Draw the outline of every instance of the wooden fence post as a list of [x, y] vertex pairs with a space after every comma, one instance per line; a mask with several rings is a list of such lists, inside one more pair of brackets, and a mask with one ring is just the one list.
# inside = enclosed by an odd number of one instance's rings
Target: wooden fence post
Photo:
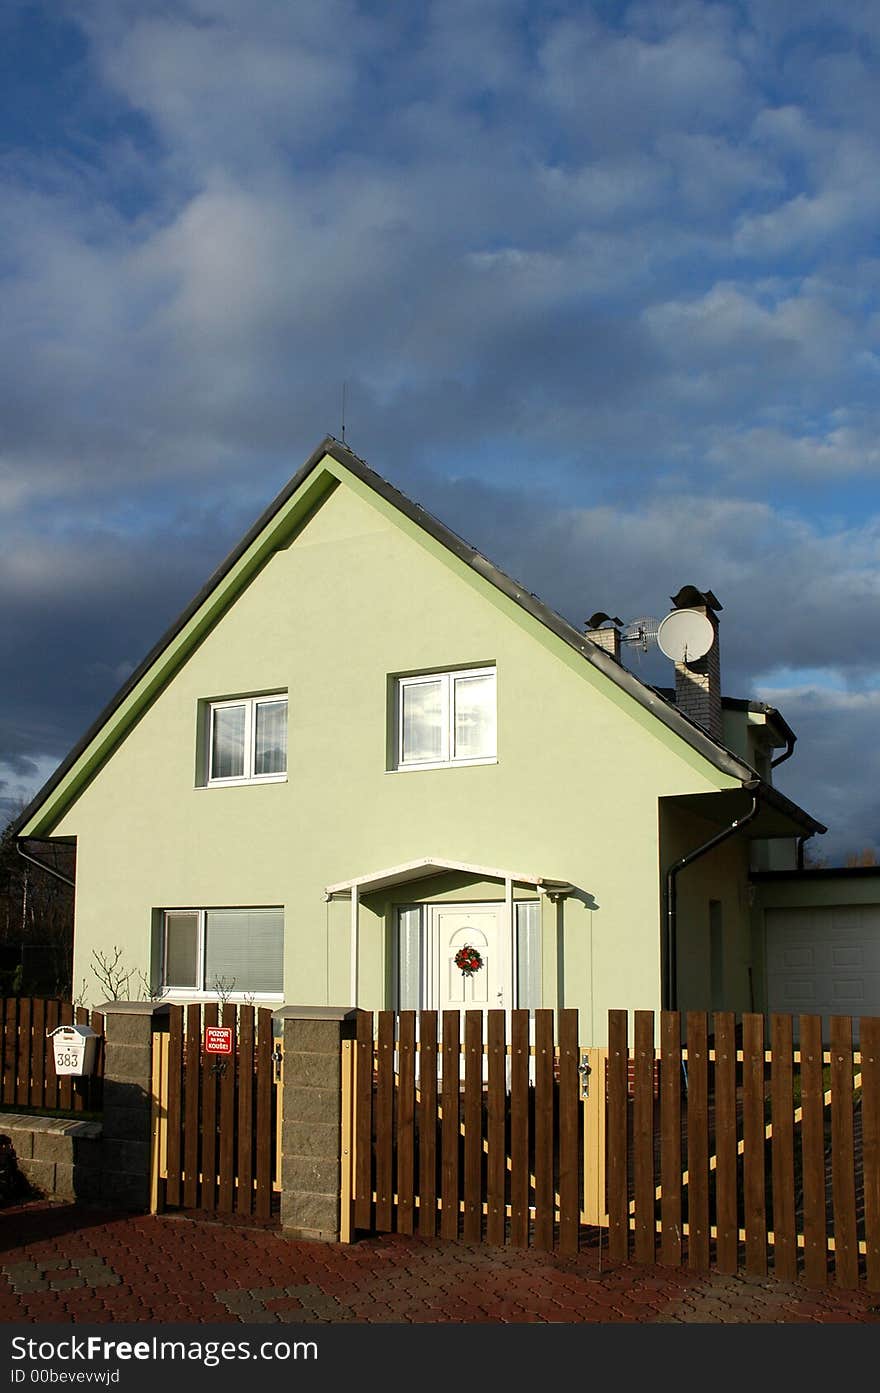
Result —
[[880, 1290], [880, 1018], [861, 1018], [860, 1045], [862, 1064], [863, 1160], [866, 1249], [866, 1287], [872, 1291]]
[[688, 1076], [687, 1123], [688, 1197], [688, 1264], [691, 1269], [706, 1270], [710, 1267], [709, 1140], [708, 1105], [709, 1092], [708, 1023], [706, 1011], [688, 1011], [686, 1017], [687, 1025]]
[[626, 1261], [629, 1253], [627, 1084], [628, 1068], [627, 1012], [622, 1010], [609, 1010], [607, 1084], [607, 1195], [609, 1222], [609, 1255], [613, 1261]]

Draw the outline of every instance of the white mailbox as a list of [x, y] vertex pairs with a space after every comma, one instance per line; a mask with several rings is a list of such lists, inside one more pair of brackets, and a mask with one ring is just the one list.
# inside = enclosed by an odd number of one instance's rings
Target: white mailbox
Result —
[[98, 1034], [88, 1025], [72, 1024], [59, 1026], [46, 1034], [53, 1042], [56, 1076], [68, 1075], [81, 1076], [92, 1074], [94, 1067]]

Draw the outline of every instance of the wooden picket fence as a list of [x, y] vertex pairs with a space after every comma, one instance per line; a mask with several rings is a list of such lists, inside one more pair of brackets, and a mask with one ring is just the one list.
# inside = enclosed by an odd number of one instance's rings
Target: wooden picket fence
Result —
[[[222, 1214], [235, 1214], [268, 1221], [275, 1210], [275, 1196], [280, 1190], [280, 1043], [273, 1039], [272, 1010], [248, 1005], [200, 1003], [169, 1006], [167, 1025], [153, 1036], [153, 1154], [151, 1208], [155, 1211], [174, 1208]], [[204, 1049], [205, 1029], [214, 1026], [231, 1027], [235, 1049], [230, 1056], [211, 1055]]]
[[[745, 1013], [739, 1030], [733, 1013], [687, 1013], [684, 1038], [679, 1013], [661, 1012], [659, 1051], [655, 1050], [654, 1013], [634, 1012], [634, 1089], [627, 1099], [628, 1045], [626, 1011], [609, 1012], [606, 1121], [608, 1241], [611, 1258], [679, 1265], [764, 1276], [771, 1262], [774, 1276], [819, 1288], [832, 1281], [839, 1287], [880, 1289], [880, 1018], [861, 1018], [859, 1049], [853, 1047], [853, 1019], [831, 1017], [829, 1048], [824, 1048], [821, 1016], [800, 1016], [797, 1048], [790, 1015], [763, 1016]], [[655, 1060], [659, 1060], [659, 1099], [652, 1088]]]
[[[103, 1105], [104, 1018], [102, 1014], [58, 999], [23, 997], [0, 998], [0, 1105], [67, 1112], [100, 1111]], [[81, 1078], [56, 1075], [52, 1042], [47, 1036], [58, 1025], [89, 1024], [97, 1034], [94, 1074]]]
[[534, 1044], [530, 1042], [530, 1012], [514, 1010], [507, 1039], [507, 1015], [502, 1011], [488, 1011], [485, 1030], [482, 1011], [442, 1012], [442, 1038], [438, 1038], [438, 1012], [416, 1012], [379, 1012], [375, 1043], [372, 1016], [365, 1012], [359, 1016], [355, 1063], [353, 1220], [355, 1228], [433, 1236], [552, 1249], [555, 1241], [564, 1255], [578, 1250], [582, 1187], [582, 1144], [577, 1011], [559, 1011], [559, 1041], [554, 1044], [554, 1012], [540, 1009], [534, 1015]]
[[352, 1118], [352, 1221], [355, 1229], [402, 1232], [576, 1252], [583, 1243], [606, 1243], [611, 1259], [763, 1275], [823, 1286], [880, 1288], [880, 1019], [862, 1018], [858, 1050], [850, 1017], [831, 1018], [830, 1048], [823, 1048], [821, 1017], [801, 1016], [796, 1048], [791, 1016], [763, 1016], [661, 1012], [656, 1037], [654, 1012], [636, 1011], [630, 1048], [627, 1011], [610, 1011], [607, 1048], [579, 1047], [576, 1011], [555, 1013], [528, 1012], [443, 1012], [440, 1039], [437, 1012], [385, 1012], [360, 1014], [354, 1055]]

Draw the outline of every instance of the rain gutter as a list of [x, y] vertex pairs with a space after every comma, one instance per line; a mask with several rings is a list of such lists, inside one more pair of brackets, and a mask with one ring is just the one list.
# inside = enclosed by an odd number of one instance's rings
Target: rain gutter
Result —
[[19, 856], [28, 863], [37, 867], [52, 876], [60, 880], [70, 887], [75, 889], [75, 881], [23, 851], [20, 841], [16, 841], [15, 845]]

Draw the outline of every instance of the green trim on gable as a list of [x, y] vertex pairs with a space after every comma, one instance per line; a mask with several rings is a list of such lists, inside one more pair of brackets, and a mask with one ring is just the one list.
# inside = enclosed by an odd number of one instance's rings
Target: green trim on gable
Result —
[[114, 707], [84, 736], [83, 747], [66, 770], [63, 764], [55, 776], [25, 812], [15, 835], [23, 838], [47, 835], [72, 804], [112, 752], [212, 628], [280, 546], [288, 543], [318, 506], [338, 487], [338, 477], [323, 468], [303, 482], [213, 587], [190, 616], [185, 610], [182, 623], [155, 656], [149, 656], [118, 695]]

